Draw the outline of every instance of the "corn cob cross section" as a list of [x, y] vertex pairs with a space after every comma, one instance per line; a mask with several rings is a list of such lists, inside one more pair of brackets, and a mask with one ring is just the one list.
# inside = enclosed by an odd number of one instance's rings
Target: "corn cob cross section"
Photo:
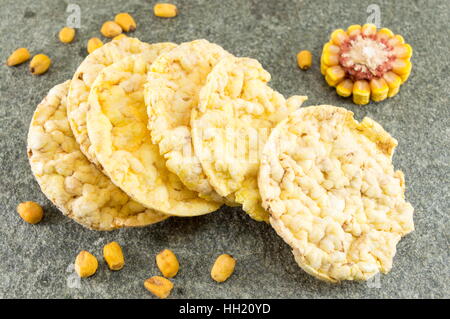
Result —
[[406, 43], [401, 35], [395, 35], [391, 30], [384, 28], [377, 30], [376, 26], [372, 24], [352, 25], [345, 30], [339, 29], [332, 32], [329, 41], [324, 45], [321, 57], [321, 71], [328, 85], [335, 87], [338, 95], [345, 97], [353, 96], [353, 103], [363, 106], [372, 100], [378, 102], [394, 96], [398, 93], [400, 85], [406, 81], [411, 73], [412, 65], [410, 60], [412, 55], [412, 47]]

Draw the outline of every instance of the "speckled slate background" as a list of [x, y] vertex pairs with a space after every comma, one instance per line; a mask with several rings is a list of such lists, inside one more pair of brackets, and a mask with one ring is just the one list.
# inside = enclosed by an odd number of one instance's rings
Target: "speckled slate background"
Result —
[[[449, 104], [450, 26], [450, 4], [449, 0], [433, 1], [227, 1], [197, 0], [175, 1], [180, 11], [176, 19], [158, 19], [151, 14], [154, 1], [55, 1], [0, 0], [0, 60], [4, 61], [15, 48], [25, 46], [33, 53], [46, 53], [53, 59], [53, 65], [48, 73], [39, 77], [30, 76], [26, 64], [13, 68], [1, 65], [0, 73], [0, 298], [153, 298], [143, 287], [143, 280], [158, 273], [154, 260], [155, 254], [163, 248], [170, 248], [178, 255], [182, 269], [174, 280], [175, 286], [171, 298], [379, 298], [450, 298], [449, 221], [449, 188], [450, 108]], [[51, 87], [70, 78], [85, 55], [86, 40], [98, 35], [102, 22], [113, 18], [117, 12], [130, 12], [139, 25], [134, 35], [147, 42], [171, 41], [180, 42], [203, 38], [217, 43], [236, 55], [257, 58], [272, 75], [271, 85], [285, 95], [304, 94], [310, 96], [306, 105], [327, 103], [352, 109], [358, 119], [368, 115], [380, 123], [400, 142], [393, 160], [397, 168], [405, 172], [407, 183], [407, 198], [414, 205], [416, 230], [400, 242], [392, 271], [368, 283], [347, 283], [332, 285], [315, 280], [298, 268], [288, 247], [268, 225], [253, 221], [237, 208], [224, 208], [219, 212], [191, 219], [172, 218], [160, 224], [141, 229], [120, 230], [107, 233], [87, 230], [62, 215], [42, 194], [30, 171], [26, 155], [26, 135], [33, 110]], [[344, 99], [338, 98], [333, 89], [327, 86], [319, 70], [319, 59], [321, 47], [333, 29], [367, 22], [367, 8], [372, 2], [381, 6], [381, 25], [402, 34], [414, 49], [412, 75], [396, 97], [380, 103], [359, 107]], [[213, 283], [208, 274], [214, 258], [223, 251], [234, 255], [238, 261], [235, 274], [225, 283], [220, 285]], [[78, 3], [81, 9], [81, 25], [74, 43], [67, 45], [58, 42], [57, 33], [67, 19], [66, 7], [70, 3]], [[99, 256], [100, 265], [96, 276], [77, 282], [72, 266], [76, 254], [84, 248]], [[113, 239], [123, 245], [127, 264], [121, 272], [110, 272], [101, 259], [102, 246]], [[35, 226], [25, 224], [15, 212], [16, 204], [27, 199], [42, 203], [46, 212], [43, 222]], [[308, 49], [314, 53], [314, 65], [308, 72], [297, 69], [295, 55], [302, 49]]]

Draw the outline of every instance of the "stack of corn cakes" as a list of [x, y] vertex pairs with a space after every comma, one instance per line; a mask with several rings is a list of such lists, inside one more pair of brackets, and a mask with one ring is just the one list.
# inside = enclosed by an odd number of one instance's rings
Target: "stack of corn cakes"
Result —
[[125, 37], [108, 43], [89, 54], [77, 69], [72, 79], [54, 87], [37, 107], [30, 125], [28, 136], [28, 154], [32, 171], [45, 195], [66, 215], [87, 228], [103, 230], [154, 224], [171, 216], [188, 217], [215, 212], [222, 205], [239, 206], [255, 220], [269, 222], [280, 236], [292, 247], [296, 261], [308, 273], [320, 279], [335, 282], [343, 280], [365, 280], [380, 272], [388, 272], [391, 268], [397, 242], [414, 228], [412, 216], [413, 208], [404, 198], [405, 185], [403, 174], [392, 167], [392, 156], [397, 142], [378, 123], [366, 118], [360, 123], [354, 120], [351, 112], [342, 108], [324, 105], [300, 108], [306, 96], [285, 97], [268, 86], [270, 75], [255, 59], [236, 57], [216, 44], [201, 39], [181, 44], [165, 43], [148, 44], [133, 38]]

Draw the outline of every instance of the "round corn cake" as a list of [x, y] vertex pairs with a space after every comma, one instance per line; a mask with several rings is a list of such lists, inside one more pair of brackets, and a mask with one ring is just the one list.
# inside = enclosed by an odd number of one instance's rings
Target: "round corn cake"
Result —
[[236, 202], [242, 204], [243, 209], [253, 218], [260, 221], [268, 221], [268, 214], [261, 206], [261, 201], [257, 185], [257, 178], [260, 150], [268, 137], [271, 129], [291, 112], [299, 107], [306, 98], [297, 96], [291, 98], [287, 100], [280, 94], [269, 87], [267, 83], [270, 79], [270, 74], [264, 70], [259, 62], [253, 59], [229, 56], [221, 60], [208, 75], [206, 83], [200, 93], [198, 107], [193, 110], [191, 116], [192, 135], [195, 153], [198, 157], [209, 181], [219, 195], [224, 196], [234, 195]]
[[387, 273], [391, 268], [397, 245], [401, 237], [414, 230], [413, 217], [413, 207], [405, 200], [404, 193], [405, 189], [403, 172], [393, 169], [392, 156], [397, 143], [379, 124], [368, 118], [358, 122], [353, 117], [353, 113], [343, 108], [323, 105], [303, 108], [293, 113], [273, 130], [263, 151], [259, 175], [259, 187], [264, 208], [270, 213], [270, 222], [275, 231], [292, 247], [296, 262], [308, 273], [320, 279], [331, 282], [346, 280], [366, 280], [380, 272]]
[[146, 54], [140, 54], [127, 57], [103, 69], [97, 77], [91, 88], [89, 99], [90, 108], [87, 114], [87, 129], [96, 157], [111, 180], [131, 197], [143, 205], [170, 215], [183, 216], [192, 216], [206, 214], [218, 209], [220, 204], [199, 198], [197, 193], [186, 188], [177, 176], [169, 171], [165, 165], [165, 161], [156, 144], [152, 143], [148, 127], [148, 118], [144, 100], [144, 83], [153, 58]]
[[170, 171], [177, 175], [188, 188], [199, 193], [201, 197], [223, 203], [224, 199], [215, 192], [210, 184], [192, 147], [190, 122], [191, 110], [197, 106], [199, 93], [206, 81], [207, 76], [215, 65], [224, 57], [231, 55], [219, 46], [204, 40], [196, 40], [194, 41], [180, 44], [177, 48], [165, 54], [159, 56], [157, 60], [153, 63], [148, 74], [148, 80], [145, 86], [145, 98], [149, 120], [149, 127], [151, 131], [152, 141], [159, 146], [159, 150], [166, 160], [166, 165]]
[[165, 220], [168, 216], [143, 206], [133, 200], [117, 187], [82, 154], [69, 125], [66, 112], [67, 102], [67, 96], [70, 80], [53, 87], [42, 102], [37, 106], [31, 122], [28, 134], [28, 155], [31, 169], [43, 192], [64, 214], [86, 227], [98, 230], [108, 230], [128, 226], [144, 226]]
[[127, 56], [138, 54], [145, 52], [150, 55], [154, 55], [154, 59], [160, 54], [177, 46], [172, 43], [164, 43], [150, 44], [142, 42], [135, 38], [128, 37], [114, 40], [97, 49], [86, 57], [75, 72], [70, 85], [67, 108], [69, 122], [75, 137], [80, 146], [81, 150], [92, 163], [99, 165], [92, 150], [86, 127], [86, 114], [89, 108], [88, 99], [91, 87], [97, 76], [101, 70]]

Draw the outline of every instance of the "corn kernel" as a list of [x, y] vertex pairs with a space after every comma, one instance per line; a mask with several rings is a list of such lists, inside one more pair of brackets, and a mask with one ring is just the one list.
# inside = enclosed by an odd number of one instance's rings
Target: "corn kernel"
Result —
[[361, 31], [362, 35], [367, 36], [372, 36], [376, 35], [377, 31], [376, 25], [372, 24], [364, 24], [362, 27]]
[[389, 87], [385, 80], [382, 78], [373, 78], [370, 82], [371, 95], [371, 99], [374, 101], [378, 102], [383, 100], [387, 98], [388, 97]]
[[175, 5], [167, 3], [156, 3], [153, 9], [154, 11], [154, 15], [158, 17], [169, 18], [175, 17], [177, 14], [177, 8]]
[[351, 95], [352, 94], [353, 86], [353, 81], [350, 80], [350, 79], [346, 79], [342, 81], [336, 86], [336, 90], [337, 94], [343, 97], [347, 97]]
[[156, 257], [156, 262], [159, 269], [164, 276], [170, 278], [174, 277], [178, 272], [179, 268], [179, 264], [178, 260], [176, 256], [172, 251], [168, 249], [165, 249], [159, 253]]
[[216, 260], [211, 270], [211, 275], [212, 279], [218, 282], [223, 282], [227, 280], [232, 274], [234, 271], [236, 260], [231, 256], [227, 254], [221, 254]]
[[400, 85], [401, 85], [402, 81], [402, 79], [398, 75], [391, 71], [384, 74], [383, 78], [386, 82], [389, 87], [388, 97], [391, 97], [398, 93]]
[[51, 59], [46, 55], [42, 54], [38, 54], [34, 56], [30, 62], [30, 67], [29, 65], [30, 72], [34, 75], [40, 75], [46, 72], [49, 68], [51, 64]]
[[400, 44], [404, 44], [405, 43], [404, 38], [400, 35], [395, 35], [395, 36], [391, 38], [386, 42], [390, 45], [394, 47]]
[[377, 38], [380, 40], [386, 40], [386, 41], [391, 38], [394, 37], [394, 33], [389, 29], [387, 28], [383, 28], [379, 30], [377, 34]]
[[302, 50], [304, 51], [300, 51], [297, 55], [297, 59], [298, 65], [300, 68], [305, 70], [312, 66], [312, 56], [311, 52], [307, 50]]
[[355, 81], [352, 94], [353, 94], [353, 101], [355, 104], [362, 105], [368, 104], [370, 99], [370, 87], [369, 83], [365, 80], [357, 80], [359, 81]]
[[396, 57], [402, 59], [410, 59], [412, 55], [412, 47], [408, 44], [397, 44], [399, 45], [395, 46], [393, 52]]
[[323, 62], [323, 58], [321, 58], [321, 61], [320, 70], [323, 76], [324, 75], [326, 74], [326, 70], [327, 70], [329, 66], [328, 66]]
[[356, 36], [360, 34], [361, 34], [361, 26], [359, 25], [352, 25], [347, 28], [347, 34], [350, 36]]
[[327, 69], [326, 72], [326, 80], [329, 86], [336, 86], [345, 76], [345, 72], [343, 68], [341, 66], [337, 65], [338, 66], [333, 66]]
[[124, 257], [121, 246], [116, 242], [111, 242], [104, 246], [103, 250], [103, 254], [104, 258], [108, 265], [109, 269], [114, 270], [119, 270], [123, 268], [124, 266], [125, 260], [124, 262]]
[[102, 26], [100, 31], [102, 35], [108, 38], [112, 38], [122, 33], [122, 29], [120, 25], [113, 21], [106, 21]]
[[392, 71], [397, 74], [399, 75], [403, 75], [408, 73], [411, 71], [412, 65], [410, 61], [409, 60], [401, 59], [396, 59], [392, 64]]
[[20, 48], [16, 50], [8, 57], [7, 62], [6, 64], [9, 66], [13, 66], [21, 64], [25, 62], [30, 59], [31, 56], [29, 52], [26, 48]]
[[97, 258], [90, 253], [84, 250], [77, 255], [75, 262], [75, 270], [80, 277], [83, 278], [91, 276], [95, 273], [98, 267], [98, 263]]
[[348, 40], [348, 36], [344, 30], [342, 29], [336, 29], [338, 30], [333, 31], [330, 37], [331, 41], [338, 46], [342, 44], [347, 40]]
[[115, 20], [114, 21], [121, 27], [123, 31], [128, 32], [137, 30], [136, 29], [136, 23], [132, 16], [130, 14], [126, 13], [120, 13], [115, 16]]
[[67, 27], [63, 27], [59, 32], [59, 40], [64, 43], [70, 43], [74, 40], [75, 34], [76, 32], [74, 28]]
[[144, 282], [144, 286], [145, 288], [156, 296], [160, 298], [166, 298], [170, 295], [171, 291], [173, 288], [173, 283], [169, 280], [163, 277], [158, 276], [154, 276], [150, 278], [149, 278]]
[[103, 46], [103, 43], [99, 38], [95, 37], [90, 39], [89, 38], [87, 45], [87, 50], [89, 54], [93, 52], [97, 49]]
[[43, 216], [43, 211], [42, 207], [38, 204], [34, 202], [30, 201], [25, 202], [21, 203], [17, 206], [17, 211], [19, 215], [22, 219], [28, 223], [32, 224], [36, 224], [40, 222], [42, 220]]
[[119, 35], [114, 37], [112, 40], [118, 40], [128, 37], [123, 33], [119, 34]]

